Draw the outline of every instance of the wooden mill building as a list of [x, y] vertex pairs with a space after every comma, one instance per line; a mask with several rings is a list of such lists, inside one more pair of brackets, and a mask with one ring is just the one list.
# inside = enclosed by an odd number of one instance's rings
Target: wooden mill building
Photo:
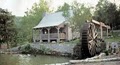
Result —
[[[37, 36], [40, 42], [48, 42], [57, 41], [55, 42], [64, 41], [71, 40], [72, 38], [72, 31], [70, 27], [67, 23], [68, 22], [66, 18], [63, 16], [63, 12], [55, 12], [57, 13], [47, 14], [45, 15], [38, 25], [33, 28], [35, 30], [39, 30], [39, 35]], [[69, 12], [71, 15], [69, 16], [73, 16], [72, 15], [71, 11], [72, 13], [71, 9]], [[37, 37], [33, 37], [35, 43], [36, 38]], [[35, 34], [34, 31], [33, 34]]]

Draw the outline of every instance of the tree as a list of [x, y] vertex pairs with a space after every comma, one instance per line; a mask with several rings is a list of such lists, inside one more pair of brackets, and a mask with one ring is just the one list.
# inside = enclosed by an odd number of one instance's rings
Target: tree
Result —
[[32, 31], [33, 27], [37, 25], [41, 20], [47, 11], [48, 12], [49, 12], [49, 8], [47, 2], [44, 0], [39, 0], [41, 1], [37, 4], [36, 2], [32, 7], [33, 8], [25, 12], [26, 14], [22, 19], [21, 23], [20, 32], [18, 33], [19, 35], [17, 36], [21, 35], [20, 36], [18, 40], [22, 42], [19, 43], [27, 41], [28, 42], [32, 42]]
[[0, 8], [0, 47], [2, 43], [7, 43], [8, 49], [11, 42], [15, 43], [13, 42], [15, 42], [15, 38], [14, 38], [16, 34], [16, 31], [14, 27], [14, 22], [13, 21], [14, 17], [11, 13], [6, 10]]
[[113, 3], [110, 2], [106, 0], [99, 0], [98, 4], [97, 4], [95, 13], [93, 17], [94, 19], [98, 21], [103, 22], [109, 25], [113, 28], [114, 28], [118, 25], [115, 24], [118, 22], [119, 16], [120, 14], [118, 13], [117, 6]]
[[70, 22], [71, 26], [73, 29], [71, 30], [76, 31], [80, 31], [82, 24], [87, 20], [91, 20], [92, 19], [92, 15], [90, 11], [90, 8], [85, 7], [84, 4], [80, 4], [76, 2], [75, 2], [73, 6], [72, 5], [73, 11], [73, 16], [74, 17], [70, 18]]
[[[64, 3], [64, 5], [57, 8], [59, 9], [56, 11], [63, 11], [63, 15], [66, 19], [67, 18], [69, 24], [70, 24], [73, 31], [80, 31], [81, 25], [87, 20], [91, 20], [92, 19], [92, 15], [90, 11], [90, 7], [88, 8], [83, 5], [85, 4], [80, 4], [75, 1], [73, 5], [72, 6], [68, 5], [70, 4]], [[72, 14], [68, 11], [71, 10], [72, 10]], [[72, 15], [72, 17], [69, 16]]]
[[57, 12], [59, 11], [63, 11], [63, 16], [65, 17], [69, 17], [69, 12], [68, 12], [70, 9], [70, 5], [66, 3], [65, 2], [63, 6], [59, 6]]
[[119, 7], [116, 14], [115, 13], [116, 17], [115, 19], [116, 19], [115, 25], [115, 29], [118, 29], [116, 30], [120, 29], [120, 5]]
[[94, 14], [96, 16], [93, 16], [93, 20], [94, 19], [98, 21], [105, 22], [106, 14], [105, 8], [108, 3], [108, 1], [104, 0], [99, 0], [98, 4], [96, 6], [96, 10]]

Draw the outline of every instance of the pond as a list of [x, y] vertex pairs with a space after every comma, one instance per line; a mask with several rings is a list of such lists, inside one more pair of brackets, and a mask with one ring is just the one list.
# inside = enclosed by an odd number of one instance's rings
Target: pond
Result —
[[12, 55], [8, 54], [0, 54], [0, 65], [43, 65], [48, 64], [61, 63], [67, 62], [71, 59], [70, 58], [62, 57], [51, 56], [41, 55], [37, 55], [36, 57], [32, 55], [28, 55], [16, 54], [10, 54]]

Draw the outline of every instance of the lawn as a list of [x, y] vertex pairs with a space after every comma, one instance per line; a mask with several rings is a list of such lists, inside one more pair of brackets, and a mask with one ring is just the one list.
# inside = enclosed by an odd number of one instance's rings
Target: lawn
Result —
[[120, 42], [120, 37], [113, 37], [109, 38], [106, 38], [105, 41], [110, 42]]
[[104, 39], [108, 42], [120, 42], [120, 32], [115, 32], [111, 34], [111, 37]]

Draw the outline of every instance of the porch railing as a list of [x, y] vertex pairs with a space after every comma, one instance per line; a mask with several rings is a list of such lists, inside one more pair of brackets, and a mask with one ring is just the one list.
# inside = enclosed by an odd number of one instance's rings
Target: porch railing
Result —
[[[57, 39], [58, 37], [58, 33], [50, 33], [50, 39]], [[48, 38], [48, 34], [41, 34], [41, 39], [43, 40], [47, 40]], [[63, 33], [59, 33], [59, 39], [65, 39], [65, 34]]]

